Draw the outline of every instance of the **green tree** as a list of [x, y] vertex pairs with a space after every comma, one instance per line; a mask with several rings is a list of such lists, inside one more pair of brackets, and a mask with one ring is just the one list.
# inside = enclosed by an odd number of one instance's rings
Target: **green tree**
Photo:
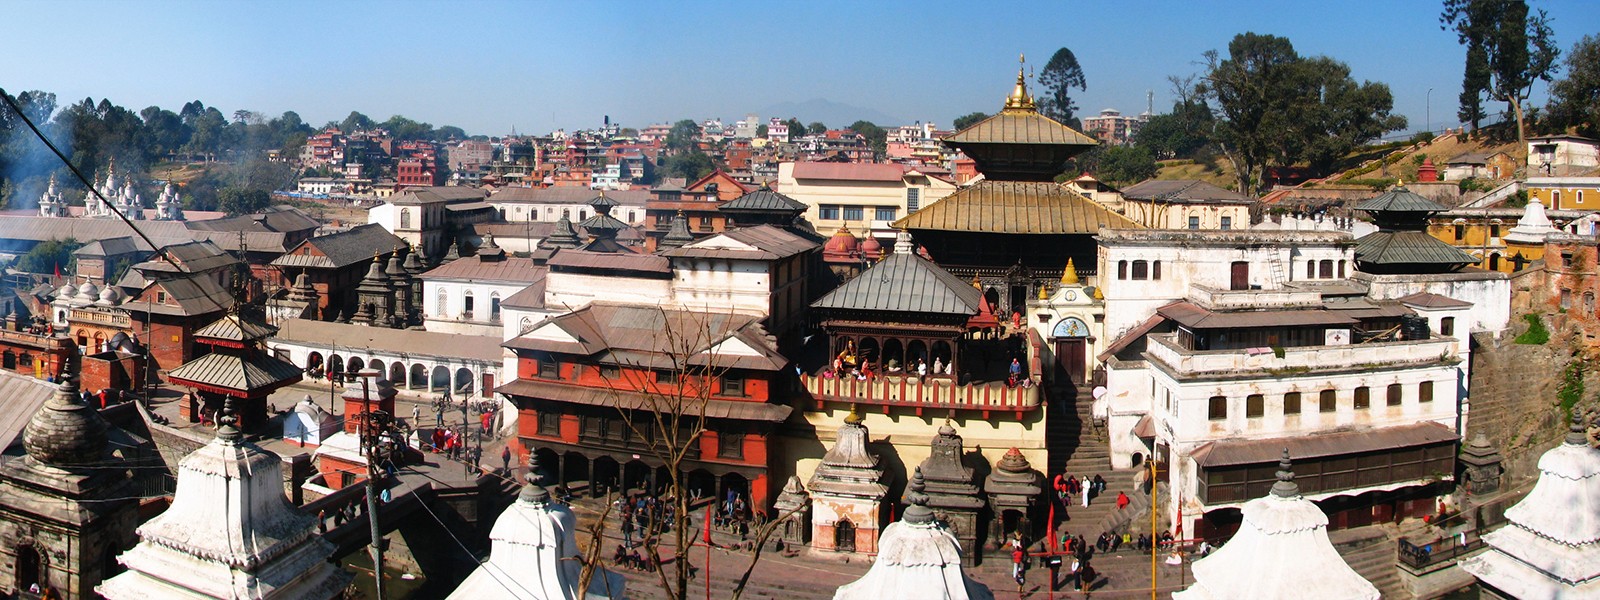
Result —
[[392, 138], [398, 140], [425, 140], [434, 138], [434, 131], [431, 124], [415, 121], [400, 115], [395, 115], [377, 126], [388, 131]]
[[788, 128], [789, 135], [791, 139], [805, 135], [807, 130], [804, 124], [796, 118], [791, 117], [784, 122]]
[[344, 133], [348, 134], [357, 131], [372, 129], [377, 125], [372, 119], [357, 111], [352, 111], [339, 125], [339, 130]]
[[953, 126], [956, 131], [960, 131], [969, 127], [990, 117], [988, 113], [977, 111], [957, 117], [954, 121]]
[[820, 135], [826, 132], [828, 128], [826, 125], [820, 122], [812, 122], [806, 127], [806, 132], [811, 135]]
[[697, 140], [701, 133], [701, 128], [694, 120], [684, 119], [676, 122], [669, 131], [664, 144], [668, 150], [676, 152], [683, 152], [697, 149]]
[[36, 245], [17, 260], [14, 268], [30, 273], [51, 274], [59, 270], [62, 273], [72, 273], [75, 269], [75, 260], [73, 253], [84, 245], [72, 238], [47, 240]]
[[1565, 56], [1566, 76], [1552, 84], [1549, 111], [1553, 120], [1561, 127], [1577, 127], [1580, 133], [1591, 136], [1600, 135], [1600, 36], [1586, 35]]
[[[1526, 0], [1445, 0], [1440, 27], [1457, 32], [1459, 42], [1468, 48], [1467, 68], [1463, 80], [1463, 100], [1470, 95], [1484, 95], [1505, 103], [1515, 119], [1520, 151], [1526, 164], [1525, 116], [1523, 107], [1536, 81], [1551, 81], [1559, 54], [1546, 13], [1542, 10], [1530, 14]], [[1465, 102], [1462, 113], [1468, 113]], [[1486, 63], [1487, 77], [1483, 77]]]
[[1070, 94], [1073, 88], [1086, 92], [1086, 81], [1081, 67], [1074, 54], [1067, 48], [1063, 47], [1056, 51], [1040, 72], [1041, 100], [1038, 107], [1042, 114], [1075, 129], [1081, 125], [1074, 115], [1076, 106]]
[[1325, 169], [1350, 148], [1405, 125], [1403, 117], [1389, 115], [1393, 99], [1386, 85], [1353, 81], [1345, 64], [1326, 57], [1302, 58], [1287, 38], [1244, 32], [1230, 42], [1226, 58], [1213, 50], [1205, 53], [1206, 71], [1196, 89], [1210, 106], [1216, 119], [1215, 140], [1236, 170], [1240, 192], [1254, 194], [1265, 166], [1288, 166], [1304, 159], [1315, 167]]
[[454, 126], [441, 126], [434, 133], [435, 139], [439, 141], [464, 140], [469, 137], [462, 128]]
[[711, 173], [716, 166], [708, 155], [696, 149], [671, 155], [664, 160], [661, 171], [665, 177], [680, 177], [690, 182], [697, 180]]
[[261, 190], [236, 187], [229, 187], [221, 190], [218, 194], [217, 209], [223, 211], [231, 216], [250, 214], [262, 211], [271, 206], [271, 198], [269, 193]]
[[877, 125], [869, 121], [863, 120], [858, 120], [850, 125], [849, 129], [863, 136], [872, 150], [880, 153], [886, 151], [886, 146], [887, 132]]
[[1140, 128], [1133, 140], [1133, 145], [1145, 149], [1158, 159], [1188, 158], [1209, 143], [1209, 130], [1215, 122], [1210, 110], [1203, 101], [1176, 102], [1170, 113], [1151, 116]]
[[769, 133], [769, 126], [766, 124], [761, 124], [757, 126], [756, 135], [757, 138], [767, 138]]
[[1093, 173], [1097, 179], [1115, 186], [1130, 185], [1154, 177], [1158, 169], [1156, 160], [1147, 149], [1131, 146], [1112, 146], [1103, 150]]

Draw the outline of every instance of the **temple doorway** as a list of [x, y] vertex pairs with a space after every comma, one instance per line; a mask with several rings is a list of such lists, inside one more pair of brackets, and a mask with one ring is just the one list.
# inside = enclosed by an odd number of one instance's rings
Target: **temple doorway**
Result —
[[839, 552], [855, 552], [855, 526], [847, 519], [840, 519], [835, 526], [835, 550]]

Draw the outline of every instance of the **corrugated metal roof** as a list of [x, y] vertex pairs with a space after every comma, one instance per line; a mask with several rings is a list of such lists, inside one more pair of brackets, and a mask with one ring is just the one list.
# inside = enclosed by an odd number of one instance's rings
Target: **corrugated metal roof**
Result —
[[1228, 440], [1211, 442], [1200, 446], [1190, 454], [1203, 468], [1278, 462], [1285, 447], [1295, 460], [1417, 447], [1455, 441], [1460, 439], [1451, 428], [1433, 421], [1425, 421], [1410, 425], [1334, 432], [1255, 440]]
[[321, 224], [313, 218], [297, 208], [285, 206], [277, 206], [261, 213], [203, 221], [192, 221], [186, 222], [188, 229], [198, 231], [235, 232], [269, 232], [282, 233], [301, 232], [318, 228]]
[[388, 200], [393, 204], [408, 204], [412, 205], [439, 202], [458, 202], [484, 199], [487, 195], [486, 191], [476, 188], [461, 186], [427, 186], [423, 187], [409, 187], [397, 193]]
[[256, 321], [252, 318], [238, 314], [230, 314], [194, 332], [194, 337], [227, 340], [239, 342], [247, 342], [266, 338], [271, 336], [277, 332], [277, 328], [267, 324]]
[[[815, 242], [771, 225], [739, 228], [716, 234], [681, 247], [659, 252], [662, 256], [678, 258], [717, 258], [759, 260], [775, 260], [815, 249], [820, 246]], [[735, 241], [748, 248], [730, 247], [717, 238]]]
[[407, 245], [405, 241], [375, 222], [355, 227], [345, 231], [311, 238], [300, 244], [313, 247], [327, 258], [297, 255], [299, 247], [273, 261], [273, 266], [292, 267], [339, 268], [370, 259], [376, 254], [387, 254], [396, 249]]
[[[652, 403], [647, 394], [624, 390], [615, 390], [525, 379], [517, 379], [497, 387], [495, 391], [502, 394], [596, 406], [612, 407], [637, 410], [649, 410], [660, 405]], [[754, 401], [738, 401], [715, 399], [706, 399], [705, 416], [711, 418], [783, 422], [794, 409], [788, 406]], [[699, 403], [699, 398], [685, 398], [686, 402]]]
[[758, 189], [722, 204], [717, 209], [721, 211], [783, 211], [802, 212], [808, 209], [807, 205], [782, 194], [778, 193], [764, 185]]
[[1248, 204], [1257, 201], [1252, 197], [1199, 180], [1148, 180], [1122, 190], [1124, 197], [1129, 199], [1187, 203]]
[[[770, 371], [781, 370], [788, 362], [754, 316], [667, 309], [655, 306], [596, 302], [577, 310], [546, 320], [528, 333], [505, 342], [504, 346], [511, 349], [543, 351], [593, 357], [603, 364], [635, 365], [652, 368], [674, 368], [673, 356], [689, 353], [688, 364]], [[713, 351], [709, 350], [731, 339], [737, 339], [756, 354]], [[555, 327], [566, 333], [572, 341], [553, 340], [537, 333], [546, 327]]]
[[932, 262], [914, 254], [894, 253], [813, 303], [812, 308], [827, 309], [949, 314], [969, 316], [979, 313], [980, 291]]
[[[491, 203], [522, 203], [575, 204], [586, 203], [597, 197], [597, 192], [588, 188], [563, 186], [559, 187], [538, 188], [506, 187], [495, 191], [487, 200]], [[623, 206], [642, 207], [652, 198], [649, 190], [606, 190], [606, 197]]]
[[1245, 328], [1312, 325], [1351, 325], [1357, 323], [1356, 319], [1342, 311], [1314, 310], [1278, 310], [1256, 311], [1214, 312], [1188, 302], [1179, 302], [1158, 308], [1158, 314], [1191, 328], [1202, 329]]
[[1445, 207], [1409, 190], [1403, 186], [1398, 186], [1372, 199], [1354, 206], [1356, 210], [1371, 212], [1385, 211], [1396, 212], [1445, 212]]
[[[180, 276], [160, 279], [142, 290], [138, 295], [124, 302], [121, 307], [132, 314], [149, 312], [164, 314], [194, 316], [224, 311], [234, 306], [235, 300], [230, 293], [207, 274], [186, 274]], [[154, 299], [156, 286], [165, 292], [168, 300], [177, 303], [173, 306], [153, 302], [145, 303], [144, 298]]]
[[464, 359], [499, 363], [503, 358], [499, 336], [452, 334], [422, 330], [396, 329], [302, 319], [291, 319], [283, 321], [275, 340], [342, 350], [348, 352], [366, 349], [403, 354]]
[[586, 230], [620, 231], [629, 227], [626, 223], [613, 217], [608, 214], [598, 213], [582, 221], [578, 225]]
[[32, 416], [56, 392], [56, 386], [43, 380], [0, 369], [0, 406], [4, 406], [0, 413], [0, 452], [9, 447], [12, 443], [18, 440]]
[[[72, 218], [8, 215], [0, 219], [0, 237], [37, 242], [59, 239], [74, 239], [85, 242], [95, 240], [129, 236], [133, 234], [129, 226], [116, 219], [92, 218]], [[158, 245], [166, 245], [191, 241], [194, 239], [183, 222], [171, 221], [140, 221], [137, 227]]]
[[1458, 248], [1420, 231], [1378, 231], [1359, 238], [1354, 247], [1355, 258], [1360, 263], [1383, 265], [1406, 264], [1431, 265], [1461, 265], [1477, 263], [1478, 259]]
[[565, 250], [555, 254], [547, 262], [548, 266], [555, 267], [627, 270], [670, 274], [671, 270], [670, 261], [665, 257], [647, 254], [590, 252], [579, 250]]
[[147, 253], [153, 251], [143, 240], [132, 236], [113, 238], [91, 241], [72, 253], [76, 256], [108, 257], [141, 252]]
[[1399, 298], [1397, 300], [1408, 305], [1424, 308], [1465, 308], [1473, 306], [1473, 303], [1460, 300], [1429, 292], [1420, 292]]
[[1006, 110], [945, 138], [946, 141], [957, 145], [966, 143], [1067, 145], [1090, 146], [1099, 145], [1096, 140], [1034, 111]]
[[1093, 234], [1108, 228], [1142, 229], [1140, 225], [1058, 184], [1047, 182], [1031, 182], [984, 180], [970, 187], [961, 189], [895, 222], [894, 228], [1017, 234]]
[[534, 264], [533, 260], [528, 258], [506, 257], [501, 260], [484, 261], [476, 254], [447, 263], [421, 274], [420, 278], [427, 280], [469, 280], [490, 283], [530, 283], [544, 279], [547, 267]]
[[190, 361], [169, 372], [168, 379], [179, 385], [195, 384], [241, 391], [251, 391], [275, 388], [301, 381], [303, 371], [298, 367], [274, 356], [262, 354], [250, 359], [235, 355], [215, 352]]
[[895, 182], [902, 181], [906, 168], [898, 164], [882, 163], [844, 163], [822, 162], [796, 162], [793, 168], [793, 177], [797, 179], [810, 179]]
[[537, 309], [545, 309], [545, 294], [547, 279], [542, 277], [518, 292], [502, 300], [501, 305], [506, 308]]

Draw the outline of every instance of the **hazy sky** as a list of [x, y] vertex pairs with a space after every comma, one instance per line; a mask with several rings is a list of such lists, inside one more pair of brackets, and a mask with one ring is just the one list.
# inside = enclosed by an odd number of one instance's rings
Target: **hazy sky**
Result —
[[[0, 36], [8, 48], [0, 64], [0, 86], [12, 92], [36, 88], [57, 93], [62, 104], [93, 96], [136, 110], [154, 104], [173, 110], [196, 98], [229, 114], [242, 108], [274, 115], [293, 109], [314, 126], [358, 110], [380, 121], [396, 113], [436, 125], [457, 125], [472, 133], [536, 132], [597, 125], [605, 114], [629, 127], [679, 118], [736, 117], [774, 105], [820, 98], [910, 120], [932, 120], [946, 127], [958, 114], [997, 110], [1015, 75], [1019, 51], [1038, 67], [1062, 45], [1074, 50], [1086, 73], [1088, 91], [1077, 94], [1080, 115], [1111, 107], [1133, 115], [1145, 109], [1147, 91], [1154, 91], [1157, 113], [1171, 107], [1167, 75], [1195, 73], [1204, 50], [1223, 49], [1235, 34], [1248, 31], [1286, 36], [1303, 55], [1324, 54], [1349, 63], [1356, 78], [1385, 82], [1395, 91], [1396, 109], [1420, 129], [1430, 105], [1433, 128], [1453, 126], [1464, 53], [1452, 34], [1439, 29], [1437, 1], [1241, 2], [1200, 1], [1144, 2], [655, 2], [419, 2], [138, 2], [41, 2], [0, 0]], [[1547, 9], [1563, 51], [1585, 34], [1600, 33], [1600, 5], [1590, 0], [1532, 0], [1533, 7]]]

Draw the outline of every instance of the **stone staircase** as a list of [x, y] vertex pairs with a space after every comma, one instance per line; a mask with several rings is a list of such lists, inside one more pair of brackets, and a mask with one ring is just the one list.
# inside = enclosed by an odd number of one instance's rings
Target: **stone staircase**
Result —
[[1376, 526], [1330, 532], [1330, 537], [1336, 549], [1349, 566], [1379, 589], [1382, 598], [1411, 598], [1410, 594], [1403, 586], [1396, 563], [1397, 557], [1397, 542], [1388, 529], [1381, 526]]
[[[1080, 498], [1075, 497], [1073, 505], [1065, 508], [1066, 520], [1057, 526], [1075, 535], [1081, 535], [1091, 543], [1104, 531], [1120, 532], [1131, 530], [1126, 527], [1133, 523], [1132, 531], [1148, 531], [1148, 523], [1138, 527], [1138, 517], [1148, 515], [1149, 496], [1137, 489], [1135, 483], [1136, 469], [1112, 470], [1107, 431], [1092, 424], [1092, 400], [1086, 388], [1074, 398], [1069, 391], [1055, 390], [1047, 416], [1046, 437], [1050, 452], [1046, 486], [1051, 485], [1056, 474], [1064, 472], [1081, 478], [1099, 475], [1106, 481], [1106, 490], [1092, 501], [1088, 508], [1082, 507]], [[1117, 492], [1126, 492], [1130, 499], [1129, 506], [1121, 510], [1116, 509]], [[1057, 506], [1057, 518], [1061, 519], [1062, 507]]]

